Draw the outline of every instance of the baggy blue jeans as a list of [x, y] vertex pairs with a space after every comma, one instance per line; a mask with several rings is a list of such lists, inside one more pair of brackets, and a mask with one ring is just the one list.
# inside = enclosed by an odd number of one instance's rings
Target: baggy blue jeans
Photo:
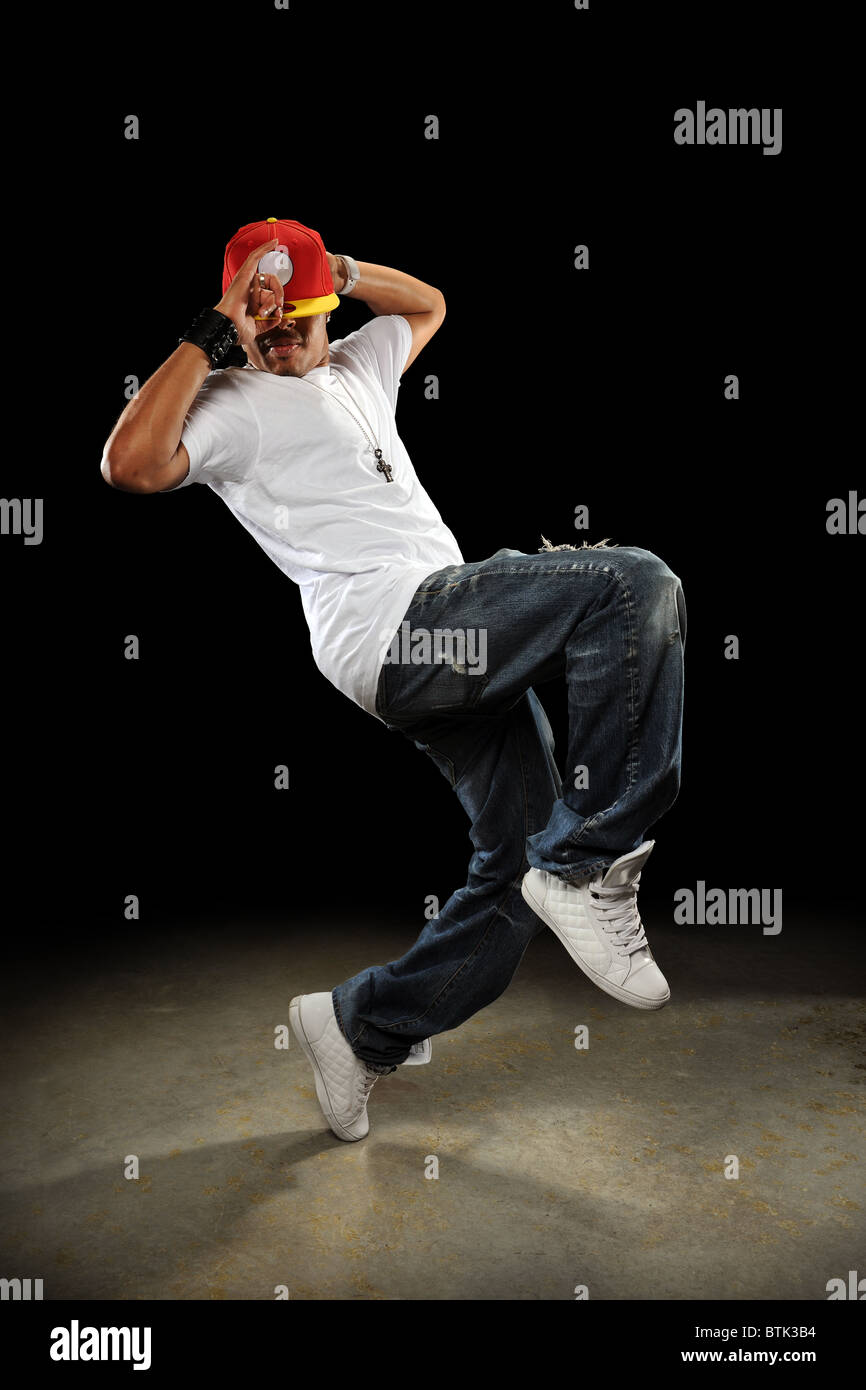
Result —
[[[417, 589], [379, 676], [376, 709], [388, 728], [414, 740], [447, 779], [470, 818], [472, 852], [466, 886], [455, 891], [401, 959], [365, 970], [332, 990], [337, 1021], [356, 1055], [384, 1071], [404, 1062], [413, 1043], [455, 1028], [501, 995], [511, 981], [531, 939], [545, 927], [520, 896], [522, 879], [530, 864], [576, 884], [640, 845], [677, 796], [680, 786], [686, 611], [681, 581], [658, 556], [643, 548], [602, 546], [560, 547], [533, 554], [503, 548], [484, 561], [448, 566], [430, 575]], [[556, 766], [551, 726], [532, 686], [565, 675], [569, 725], [564, 784]], [[465, 651], [452, 634], [463, 632]]]

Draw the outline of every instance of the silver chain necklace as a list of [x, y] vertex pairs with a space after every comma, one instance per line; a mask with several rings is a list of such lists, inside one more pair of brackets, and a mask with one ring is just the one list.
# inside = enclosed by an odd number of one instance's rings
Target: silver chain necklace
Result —
[[[367, 425], [366, 429], [354, 413], [338, 396], [334, 395], [306, 377], [300, 378], [306, 381], [324, 394], [329, 399], [333, 400], [349, 413], [364, 434], [377, 460], [377, 470], [385, 476], [387, 483], [392, 481], [392, 468], [384, 459], [382, 451], [363, 412], [360, 412]], [[341, 380], [335, 376], [334, 380], [339, 384], [359, 411], [360, 409], [352, 394]]]

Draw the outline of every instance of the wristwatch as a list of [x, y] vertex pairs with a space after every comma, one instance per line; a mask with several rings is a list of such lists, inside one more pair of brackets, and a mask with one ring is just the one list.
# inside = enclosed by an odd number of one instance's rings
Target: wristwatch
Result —
[[336, 292], [341, 296], [349, 294], [353, 289], [360, 279], [360, 273], [358, 265], [350, 256], [344, 255], [339, 255], [339, 258], [344, 264], [348, 273], [348, 278], [342, 289]]

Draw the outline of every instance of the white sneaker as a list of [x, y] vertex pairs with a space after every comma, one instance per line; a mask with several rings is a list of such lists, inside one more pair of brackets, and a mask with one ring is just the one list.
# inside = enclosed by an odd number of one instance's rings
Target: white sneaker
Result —
[[330, 991], [294, 997], [290, 1002], [289, 1016], [292, 1029], [313, 1069], [318, 1100], [330, 1128], [341, 1140], [354, 1141], [365, 1137], [369, 1131], [367, 1103], [370, 1092], [380, 1075], [354, 1054], [337, 1021]]
[[652, 956], [637, 906], [637, 893], [641, 871], [656, 842], [647, 840], [635, 850], [624, 855], [584, 884], [574, 886], [543, 870], [531, 868], [524, 877], [521, 889], [524, 900], [559, 938], [576, 963], [594, 984], [620, 1001], [641, 1009], [659, 1009], [670, 1000], [670, 988]]
[[431, 1039], [427, 1038], [411, 1046], [409, 1054], [402, 1065], [420, 1065], [429, 1063], [432, 1058], [432, 1044]]

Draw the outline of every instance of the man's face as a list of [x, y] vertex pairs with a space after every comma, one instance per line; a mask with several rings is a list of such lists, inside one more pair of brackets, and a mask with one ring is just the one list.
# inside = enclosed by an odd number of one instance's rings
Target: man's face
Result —
[[294, 319], [285, 314], [280, 322], [262, 322], [254, 343], [246, 348], [248, 362], [254, 367], [277, 375], [300, 377], [316, 367], [327, 364], [329, 357], [329, 347], [326, 329], [327, 313]]

